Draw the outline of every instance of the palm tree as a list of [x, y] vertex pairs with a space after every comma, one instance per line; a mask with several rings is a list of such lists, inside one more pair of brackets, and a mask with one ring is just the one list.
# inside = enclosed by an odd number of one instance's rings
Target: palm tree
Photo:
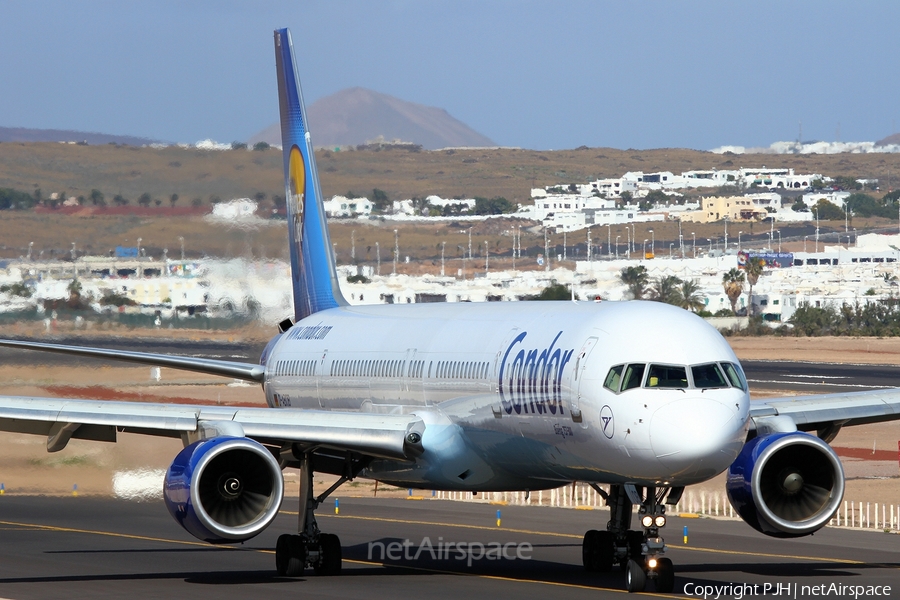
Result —
[[736, 304], [738, 299], [743, 292], [745, 277], [743, 273], [737, 268], [733, 268], [723, 275], [722, 281], [725, 292], [731, 303], [732, 312], [736, 315]]
[[746, 277], [749, 284], [748, 299], [748, 317], [752, 316], [753, 308], [752, 298], [753, 292], [753, 286], [757, 283], [759, 278], [763, 272], [765, 265], [765, 261], [761, 258], [749, 258], [745, 267]]
[[650, 290], [650, 300], [676, 305], [680, 305], [680, 299], [679, 288], [683, 282], [677, 276], [662, 276], [654, 280]]
[[646, 267], [641, 265], [636, 267], [632, 266], [626, 267], [621, 270], [619, 276], [620, 281], [626, 286], [633, 299], [639, 300], [643, 298], [645, 293], [649, 278]]
[[693, 312], [697, 312], [705, 307], [704, 299], [700, 291], [699, 283], [695, 280], [682, 280], [680, 288], [677, 290], [678, 298], [678, 305], [687, 310]]

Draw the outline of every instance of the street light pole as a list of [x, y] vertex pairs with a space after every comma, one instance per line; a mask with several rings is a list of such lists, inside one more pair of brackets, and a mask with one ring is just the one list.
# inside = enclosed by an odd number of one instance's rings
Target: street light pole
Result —
[[820, 210], [816, 209], [816, 218], [815, 241], [815, 253], [818, 253], [819, 229], [819, 211]]
[[178, 237], [180, 243], [181, 251], [181, 259], [183, 262], [185, 257], [184, 254], [184, 239], [183, 235]]
[[741, 243], [741, 236], [743, 232], [739, 230], [738, 235], [738, 250], [739, 252], [742, 250]]
[[446, 242], [442, 240], [441, 247], [441, 269], [440, 273], [442, 277], [445, 276], [445, 248]]
[[651, 234], [651, 255], [655, 255], [655, 234], [654, 229], [648, 229]]
[[544, 227], [545, 257], [545, 270], [547, 273], [550, 269], [550, 260], [548, 240], [547, 229], [548, 228]]
[[393, 260], [393, 275], [396, 275], [398, 258], [399, 258], [398, 230], [394, 228], [395, 242], [395, 246]]
[[709, 255], [712, 256], [712, 240], [711, 238], [707, 238], [707, 240], [709, 243]]
[[616, 239], [615, 248], [615, 259], [618, 260], [618, 248], [619, 240], [621, 236], [617, 235]]
[[377, 267], [376, 274], [380, 276], [380, 267], [381, 263], [380, 252], [380, 246], [379, 242], [376, 241], [376, 251]]
[[691, 233], [693, 239], [692, 242], [692, 257], [696, 259], [696, 238], [695, 231]]
[[777, 233], [779, 238], [779, 241], [778, 252], [781, 253], [782, 249], [781, 250], [782, 236], [780, 229]]
[[[592, 262], [591, 261], [591, 229], [592, 228], [588, 227], [587, 240], [587, 245], [588, 263]], [[609, 244], [606, 244], [606, 253], [609, 254]], [[603, 244], [603, 242], [600, 242], [601, 247]], [[600, 238], [601, 240], [604, 238]]]
[[642, 250], [642, 260], [646, 258], [646, 242], [649, 241], [645, 238], [643, 241]]

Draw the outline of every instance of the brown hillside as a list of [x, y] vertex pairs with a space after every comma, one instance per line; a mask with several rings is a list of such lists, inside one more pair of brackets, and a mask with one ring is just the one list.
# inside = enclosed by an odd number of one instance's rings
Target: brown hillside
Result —
[[[501, 197], [521, 202], [529, 200], [531, 187], [585, 181], [595, 178], [616, 176], [631, 170], [680, 172], [691, 169], [754, 167], [791, 167], [800, 172], [816, 172], [831, 176], [841, 175], [881, 179], [883, 190], [896, 187], [900, 177], [900, 154], [773, 155], [723, 155], [685, 149], [623, 150], [604, 148], [584, 148], [572, 150], [542, 151], [507, 149], [479, 149], [411, 152], [404, 150], [316, 152], [324, 195], [352, 192], [367, 194], [375, 187], [386, 191], [392, 200], [434, 194], [444, 197], [468, 196]], [[282, 155], [279, 150], [255, 151], [238, 150], [212, 151], [174, 147], [160, 149], [110, 145], [86, 146], [46, 143], [1, 143], [0, 148], [0, 185], [30, 192], [39, 187], [46, 198], [50, 193], [64, 191], [69, 195], [88, 195], [93, 187], [102, 191], [109, 199], [120, 193], [134, 203], [144, 191], [168, 204], [170, 194], [179, 194], [179, 207], [198, 197], [206, 204], [211, 196], [222, 198], [251, 197], [258, 192], [283, 195]]]
[[[426, 149], [436, 149], [449, 147], [488, 147], [497, 146], [494, 142], [453, 117], [444, 109], [413, 103], [367, 89], [358, 87], [340, 91], [317, 101], [309, 106], [308, 113], [310, 128], [315, 144], [322, 147], [355, 146], [379, 139], [388, 141], [400, 140], [420, 145]], [[275, 124], [250, 139], [250, 144], [260, 141], [281, 146], [280, 126]]]

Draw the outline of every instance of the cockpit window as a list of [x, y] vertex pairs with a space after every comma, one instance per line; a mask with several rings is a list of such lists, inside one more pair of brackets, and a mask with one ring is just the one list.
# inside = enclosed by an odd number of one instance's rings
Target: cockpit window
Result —
[[626, 367], [622, 383], [622, 391], [640, 387], [643, 377], [646, 365], [644, 364], [630, 364]]
[[734, 387], [746, 391], [747, 389], [747, 385], [746, 380], [742, 372], [738, 366], [732, 363], [726, 362], [720, 363], [724, 369], [730, 384]]
[[[687, 388], [708, 389], [732, 387], [746, 391], [747, 387], [746, 379], [739, 365], [728, 362], [708, 363], [689, 366], [639, 363], [614, 365], [609, 370], [604, 381], [604, 387], [616, 393], [641, 387], [657, 389], [683, 389]], [[687, 378], [690, 369], [691, 379]]]
[[621, 376], [624, 366], [625, 365], [616, 365], [611, 368], [606, 377], [604, 384], [604, 386], [614, 392], [618, 392], [621, 380]]
[[684, 366], [661, 365], [651, 364], [649, 370], [647, 378], [646, 387], [651, 388], [687, 388], [688, 384], [686, 370]]
[[695, 388], [721, 388], [728, 387], [728, 383], [719, 367], [716, 363], [711, 363], [707, 364], [690, 366]]

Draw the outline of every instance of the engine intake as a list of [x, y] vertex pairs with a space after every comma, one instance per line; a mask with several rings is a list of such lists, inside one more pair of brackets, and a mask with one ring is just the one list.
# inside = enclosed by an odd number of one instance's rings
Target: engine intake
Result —
[[773, 434], [753, 439], [746, 443], [734, 463], [729, 467], [726, 487], [730, 502], [745, 522], [762, 533], [776, 537], [799, 537], [813, 533], [823, 527], [838, 509], [843, 496], [844, 486], [844, 474], [839, 458], [830, 446], [819, 438], [799, 432]]
[[178, 454], [167, 472], [164, 485], [164, 497], [169, 512], [186, 530], [199, 539], [213, 543], [239, 542], [252, 538], [266, 528], [277, 515], [283, 496], [283, 479], [281, 469], [272, 454], [258, 442], [247, 438], [221, 436], [196, 442], [187, 446]]

